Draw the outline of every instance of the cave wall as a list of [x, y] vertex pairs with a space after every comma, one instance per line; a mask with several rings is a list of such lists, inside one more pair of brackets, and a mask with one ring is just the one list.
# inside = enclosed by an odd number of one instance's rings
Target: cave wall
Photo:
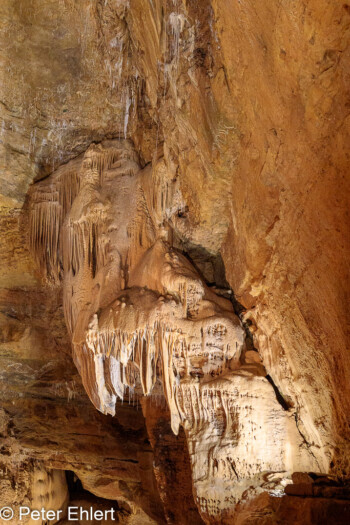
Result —
[[[87, 150], [89, 144], [107, 139], [130, 139], [143, 165], [159, 166], [159, 179], [176, 178], [183, 199], [170, 221], [174, 246], [187, 254], [201, 254], [197, 263], [206, 281], [218, 284], [211, 262], [222, 259], [227, 282], [241, 306], [237, 309], [268, 374], [286, 403], [302, 441], [317, 462], [316, 470], [345, 478], [349, 476], [349, 362], [346, 319], [348, 296], [348, 155], [349, 5], [325, 1], [239, 2], [234, 0], [94, 2], [79, 0], [14, 2], [5, 0], [0, 5], [2, 46], [0, 102], [1, 230], [1, 267], [3, 388], [1, 400], [5, 421], [23, 430], [11, 431], [11, 453], [18, 450], [19, 463], [33, 457], [44, 461], [47, 468], [70, 469], [70, 447], [81, 447], [74, 437], [63, 444], [55, 421], [64, 419], [74, 400], [67, 404], [72, 378], [79, 387], [79, 400], [92, 417], [88, 433], [101, 424], [101, 437], [108, 433], [114, 441], [118, 432], [89, 406], [70, 356], [70, 342], [64, 327], [61, 295], [42, 284], [40, 272], [26, 246], [29, 235], [27, 192], [31, 184], [44, 178], [63, 164]], [[53, 463], [40, 436], [47, 412], [54, 413], [49, 434], [56, 436], [49, 448], [64, 455], [61, 466]], [[135, 501], [123, 484], [123, 497], [115, 486], [108, 497]], [[88, 490], [96, 491], [96, 481], [80, 466]], [[52, 370], [39, 389], [37, 378], [53, 360]], [[155, 515], [139, 497], [135, 504], [157, 519], [166, 519]], [[136, 440], [131, 456], [143, 453], [143, 445]], [[91, 452], [76, 463], [91, 464]], [[81, 425], [82, 410], [76, 407], [77, 426]], [[55, 390], [55, 383], [62, 381], [62, 395]], [[135, 473], [131, 483], [141, 483]], [[169, 498], [164, 488], [162, 503]], [[146, 454], [155, 454], [149, 444]], [[9, 454], [3, 449], [2, 462]], [[139, 426], [146, 432], [142, 417]], [[155, 488], [152, 497], [158, 502]]]
[[[174, 230], [171, 224], [183, 207], [183, 199], [175, 178], [165, 177], [169, 170], [164, 159], [142, 169], [130, 141], [119, 139], [90, 146], [85, 153], [61, 167], [46, 179], [33, 185], [29, 194], [30, 247], [42, 276], [54, 289], [63, 287], [63, 308], [74, 360], [86, 391], [98, 411], [114, 416], [118, 411], [117, 400], [143, 402], [143, 395], [168, 405], [171, 429], [176, 436], [183, 427], [187, 441], [178, 440], [189, 450], [193, 495], [202, 517], [207, 523], [229, 523], [234, 517], [235, 507], [242, 499], [251, 498], [267, 488], [274, 493], [282, 491], [294, 471], [322, 472], [320, 464], [321, 453], [314, 453], [301, 435], [295, 411], [275, 395], [277, 388], [266, 371], [256, 350], [248, 347], [243, 326], [235, 312], [231, 301], [219, 294], [217, 289], [208, 287], [188, 258], [172, 246]], [[158, 415], [158, 406], [144, 405], [150, 433], [158, 424], [149, 425]], [[266, 485], [266, 472], [270, 477]]]

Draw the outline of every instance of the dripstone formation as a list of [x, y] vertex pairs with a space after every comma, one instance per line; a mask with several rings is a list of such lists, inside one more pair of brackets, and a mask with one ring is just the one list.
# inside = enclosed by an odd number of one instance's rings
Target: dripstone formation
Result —
[[36, 509], [50, 506], [63, 517], [59, 525], [66, 525], [68, 506], [104, 511], [113, 508], [120, 524], [131, 525], [173, 524], [276, 525], [347, 525], [350, 521], [349, 487], [350, 471], [350, 369], [348, 328], [349, 278], [349, 65], [350, 7], [345, 2], [285, 0], [1, 0], [0, 11], [0, 260], [0, 507], [14, 507], [14, 524], [34, 523], [28, 516], [20, 522], [18, 510], [23, 505]]
[[142, 169], [132, 146], [126, 140], [114, 140], [91, 146], [84, 154], [60, 168], [44, 181], [33, 186], [30, 196], [30, 243], [42, 272], [48, 280], [63, 287], [63, 305], [67, 327], [72, 343], [74, 359], [89, 397], [97, 409], [105, 414], [115, 415], [117, 397], [126, 402], [145, 396], [165, 396], [170, 413], [172, 431], [178, 435], [180, 425], [184, 428], [190, 455], [195, 500], [203, 519], [209, 523], [218, 523], [233, 517], [235, 507], [243, 494], [257, 493], [266, 482], [266, 472], [275, 475], [268, 490], [281, 491], [293, 471], [319, 471], [320, 466], [298, 433], [294, 417], [279, 404], [257, 352], [247, 350], [244, 339], [244, 330], [229, 300], [213, 292], [205, 283], [189, 260], [172, 246], [172, 220], [183, 205], [183, 197], [171, 173], [159, 184], [159, 170], [164, 168], [165, 159], [159, 159], [155, 166]]

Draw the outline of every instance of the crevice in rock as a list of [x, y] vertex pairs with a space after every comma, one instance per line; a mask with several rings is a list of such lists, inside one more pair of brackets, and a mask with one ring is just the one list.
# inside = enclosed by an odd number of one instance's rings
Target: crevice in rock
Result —
[[[220, 290], [230, 290], [229, 286], [226, 280], [224, 263], [220, 254], [214, 254], [208, 251], [205, 247], [191, 243], [191, 242], [180, 237], [175, 230], [173, 232], [173, 244], [174, 248], [180, 251], [191, 263], [209, 287], [214, 287]], [[179, 211], [180, 216], [184, 216], [188, 211], [188, 209]]]
[[291, 407], [291, 406], [286, 400], [279, 390], [277, 386], [274, 382], [270, 375], [266, 375], [266, 378], [269, 382], [273, 388], [275, 393], [276, 397], [277, 400], [284, 410], [288, 411]]
[[[231, 300], [234, 310], [236, 314], [240, 319], [242, 323], [245, 332], [246, 350], [251, 350], [257, 352], [261, 356], [254, 344], [253, 334], [250, 330], [251, 323], [250, 319], [244, 320], [243, 313], [246, 311], [245, 308], [236, 298], [232, 290]], [[286, 400], [285, 396], [282, 394], [272, 378], [269, 374], [266, 374], [266, 378], [271, 385], [274, 391], [276, 398], [278, 402], [281, 406], [283, 410], [288, 411], [293, 407], [292, 403]]]
[[[262, 358], [257, 348], [255, 347], [253, 335], [250, 329], [251, 323], [250, 319], [245, 320], [243, 314], [245, 313], [246, 309], [237, 299], [233, 291], [230, 287], [225, 277], [225, 287], [231, 292], [228, 296], [230, 299], [235, 313], [240, 319], [245, 332], [245, 337], [246, 351], [255, 351]], [[274, 391], [276, 398], [278, 402], [285, 411], [289, 411], [293, 406], [293, 404], [287, 400], [280, 391], [273, 379], [269, 374], [266, 374], [266, 378], [271, 385]], [[222, 262], [223, 266], [225, 264]], [[262, 362], [263, 365], [263, 359]]]
[[[252, 332], [250, 331], [250, 327], [251, 323], [250, 319], [244, 320], [243, 315], [245, 311], [245, 307], [237, 300], [233, 292], [232, 293], [231, 299], [233, 306], [234, 310], [236, 314], [240, 319], [242, 323], [243, 327], [245, 331], [246, 343], [246, 349], [256, 351], [260, 355], [259, 351], [257, 349], [254, 345], [254, 341]], [[268, 373], [266, 377], [273, 389], [277, 400], [283, 409], [283, 410], [287, 411], [291, 409], [293, 405], [289, 402], [286, 399], [280, 391], [273, 379]]]
[[[174, 231], [174, 247], [180, 251], [191, 263], [209, 287], [214, 289], [216, 293], [225, 297], [231, 301], [235, 313], [239, 318], [244, 329], [245, 335], [246, 350], [251, 350], [256, 352], [260, 355], [257, 349], [254, 345], [253, 335], [250, 329], [251, 322], [249, 319], [245, 320], [243, 315], [246, 309], [237, 299], [234, 292], [230, 286], [226, 278], [226, 269], [221, 254], [212, 254], [202, 246], [195, 245], [177, 236]], [[285, 399], [284, 404], [289, 406]], [[273, 383], [275, 392], [277, 388]], [[270, 377], [269, 382], [273, 381]], [[278, 394], [284, 399], [280, 393]]]
[[[254, 345], [253, 335], [250, 330], [251, 320], [245, 320], [243, 315], [246, 311], [246, 309], [237, 299], [235, 295], [233, 289], [230, 297], [233, 307], [235, 313], [240, 319], [245, 332], [246, 349], [255, 351], [259, 353], [257, 349]], [[228, 282], [227, 284], [228, 288], [229, 286]]]
[[318, 461], [311, 448], [312, 446], [307, 440], [305, 436], [302, 432], [299, 425], [299, 417], [298, 410], [296, 410], [294, 416], [297, 430], [303, 441], [303, 443], [306, 447], [311, 456], [313, 457], [317, 465], [320, 472], [322, 472], [322, 470]]
[[102, 510], [113, 509], [118, 522], [121, 516], [126, 516], [131, 514], [131, 510], [128, 504], [125, 502], [121, 505], [115, 500], [99, 497], [84, 488], [81, 481], [72, 470], [65, 470], [69, 496], [69, 506], [75, 506], [80, 509], [89, 510], [91, 506], [95, 510]]

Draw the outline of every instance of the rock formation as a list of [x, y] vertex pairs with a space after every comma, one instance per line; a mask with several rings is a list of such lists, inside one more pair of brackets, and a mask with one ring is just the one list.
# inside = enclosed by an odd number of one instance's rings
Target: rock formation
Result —
[[121, 523], [347, 523], [349, 516], [349, 366], [346, 325], [348, 280], [348, 100], [350, 7], [345, 3], [211, 0], [97, 0], [36, 0], [15, 3], [5, 0], [0, 5], [2, 48], [0, 102], [1, 233], [0, 354], [2, 373], [0, 419], [3, 504], [38, 506], [40, 500], [64, 510], [70, 500], [98, 508], [114, 504]]
[[164, 172], [163, 159], [153, 169], [148, 165], [142, 170], [132, 147], [125, 139], [93, 144], [83, 155], [63, 166], [42, 182], [33, 186], [30, 197], [30, 243], [43, 275], [55, 284], [63, 283], [63, 304], [66, 322], [72, 343], [74, 360], [82, 377], [84, 387], [95, 407], [103, 413], [115, 415], [117, 397], [126, 402], [141, 396], [165, 395], [170, 413], [172, 431], [178, 435], [180, 424], [185, 430], [190, 455], [196, 503], [205, 521], [214, 523], [233, 518], [235, 506], [242, 496], [264, 484], [266, 473], [274, 474], [274, 483], [270, 482], [270, 490], [279, 491], [293, 471], [320, 471], [322, 460], [309, 451], [298, 430], [294, 415], [285, 410], [278, 401], [257, 353], [246, 351], [243, 328], [230, 301], [216, 294], [208, 287], [188, 260], [171, 246], [173, 217], [181, 210], [183, 199], [175, 178], [159, 182], [159, 171]]

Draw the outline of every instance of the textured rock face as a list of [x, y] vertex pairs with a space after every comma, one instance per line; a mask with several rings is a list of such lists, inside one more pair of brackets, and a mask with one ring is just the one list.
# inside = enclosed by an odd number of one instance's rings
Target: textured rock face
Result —
[[30, 196], [30, 243], [42, 271], [49, 281], [63, 282], [64, 294], [63, 303], [68, 331], [72, 341], [74, 358], [85, 388], [97, 409], [106, 414], [115, 415], [116, 398], [129, 401], [136, 396], [164, 393], [170, 411], [172, 431], [178, 435], [180, 424], [185, 430], [190, 454], [195, 498], [204, 519], [214, 522], [232, 517], [235, 505], [244, 493], [264, 483], [263, 472], [279, 473], [278, 482], [295, 470], [319, 470], [317, 459], [310, 453], [297, 430], [295, 419], [280, 406], [261, 364], [246, 360], [243, 329], [228, 300], [213, 293], [184, 256], [172, 249], [168, 240], [174, 236], [169, 223], [183, 201], [173, 179], [173, 186], [157, 185], [158, 168], [141, 170], [129, 142], [116, 140], [90, 147], [84, 155], [68, 163], [44, 181], [35, 185]]
[[[346, 325], [348, 278], [348, 156], [349, 6], [345, 3], [206, 0], [200, 2], [175, 0], [79, 2], [39, 0], [24, 3], [5, 0], [0, 5], [2, 56], [1, 65], [1, 254], [3, 263], [0, 274], [3, 377], [1, 399], [5, 448], [1, 449], [4, 473], [12, 456], [27, 474], [19, 500], [32, 501], [33, 471], [72, 470], [93, 495], [118, 500], [121, 514], [133, 508], [143, 518], [178, 523], [190, 508], [189, 524], [200, 520], [191, 499], [191, 485], [182, 481], [192, 477], [196, 505], [205, 521], [252, 523], [257, 515], [262, 522], [331, 522], [339, 501], [331, 508], [323, 491], [322, 504], [306, 498], [301, 506], [297, 495], [284, 496], [278, 504], [271, 494], [283, 491], [292, 470], [322, 472], [345, 478], [349, 476], [349, 366]], [[89, 407], [70, 359], [70, 346], [87, 392], [97, 408], [114, 413], [117, 397], [143, 404], [146, 424], [135, 407], [117, 404], [113, 421]], [[215, 292], [230, 285], [240, 305], [233, 301], [248, 334], [248, 341], [229, 301]], [[170, 416], [174, 431], [183, 426], [191, 460], [179, 452], [185, 440], [181, 429], [178, 438], [169, 431]], [[73, 421], [75, 430], [65, 440], [62, 421]], [[170, 486], [178, 486], [184, 503], [169, 497]], [[10, 490], [18, 476], [14, 470], [2, 485]], [[216, 349], [208, 366], [202, 345]], [[28, 202], [24, 200], [31, 182], [48, 177], [32, 186]], [[26, 247], [30, 234], [36, 262]], [[120, 444], [132, 436], [131, 443], [121, 453]], [[278, 392], [278, 404], [267, 374]], [[227, 332], [217, 336], [219, 323]], [[28, 467], [28, 457], [40, 463]]]
[[[1, 294], [2, 325], [1, 358], [1, 481], [3, 505], [25, 505], [41, 509], [38, 490], [37, 472], [68, 471], [79, 477], [85, 489], [96, 496], [118, 501], [127, 522], [133, 510], [141, 523], [147, 522], [147, 515], [161, 522], [163, 518], [152, 469], [153, 455], [147, 436], [141, 411], [126, 405], [118, 407], [118, 417], [112, 418], [103, 416], [96, 411], [85, 394], [78, 374], [70, 358], [65, 352], [69, 347], [69, 341], [66, 337], [60, 298], [48, 297], [47, 291], [28, 291], [19, 290]], [[55, 498], [43, 501], [48, 508]], [[47, 324], [48, 316], [52, 321]]]

